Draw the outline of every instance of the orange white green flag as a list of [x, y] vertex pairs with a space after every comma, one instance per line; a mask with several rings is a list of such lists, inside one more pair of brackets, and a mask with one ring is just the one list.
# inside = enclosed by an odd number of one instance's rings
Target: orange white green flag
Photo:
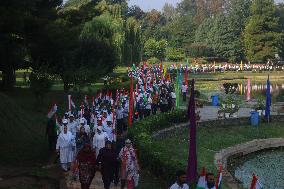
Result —
[[206, 187], [206, 176], [205, 167], [203, 167], [201, 174], [198, 181], [197, 188], [195, 189], [205, 189]]

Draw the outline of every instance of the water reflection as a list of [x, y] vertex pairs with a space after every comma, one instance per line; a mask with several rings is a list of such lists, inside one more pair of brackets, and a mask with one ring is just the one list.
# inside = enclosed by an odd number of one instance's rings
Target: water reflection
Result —
[[[237, 90], [241, 95], [246, 94], [249, 92], [251, 93], [252, 92], [261, 92], [265, 91], [267, 87], [266, 83], [260, 84], [255, 83], [253, 84], [246, 84], [240, 83], [242, 84], [238, 84], [238, 90]], [[275, 84], [271, 83], [270, 89], [271, 93], [276, 92], [274, 91], [284, 90], [284, 84]]]

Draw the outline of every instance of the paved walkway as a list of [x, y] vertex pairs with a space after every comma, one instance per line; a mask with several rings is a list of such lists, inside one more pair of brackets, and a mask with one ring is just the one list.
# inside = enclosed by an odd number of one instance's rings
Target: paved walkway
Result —
[[[202, 108], [198, 108], [198, 111], [200, 111], [200, 116], [201, 116], [200, 120], [203, 121], [214, 120], [218, 119], [218, 109], [219, 111], [220, 107], [209, 106], [205, 106]], [[237, 113], [237, 117], [250, 117], [250, 112], [253, 110], [250, 108], [240, 108], [238, 112]], [[277, 115], [277, 112], [275, 112], [271, 111], [271, 115]], [[181, 109], [187, 109], [187, 107], [183, 106], [182, 105]]]
[[[67, 173], [66, 172], [67, 185], [68, 189], [81, 189], [81, 185], [79, 181], [75, 181], [71, 179], [72, 177], [71, 172]], [[96, 174], [95, 178], [94, 178], [92, 183], [90, 189], [104, 189], [103, 184], [101, 177], [101, 176], [100, 172], [96, 172]], [[113, 189], [120, 189], [120, 185], [116, 187], [112, 184], [110, 188]]]

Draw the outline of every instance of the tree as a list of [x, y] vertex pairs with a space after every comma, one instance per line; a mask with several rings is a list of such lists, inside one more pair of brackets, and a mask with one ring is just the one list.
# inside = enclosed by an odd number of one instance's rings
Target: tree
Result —
[[229, 42], [228, 40], [229, 45], [227, 50], [228, 52], [228, 58], [233, 62], [240, 62], [240, 61], [245, 59], [245, 49], [243, 39], [243, 35], [242, 37], [247, 22], [250, 15], [250, 11], [251, 1], [249, 0], [231, 0], [231, 5], [229, 10], [227, 19], [228, 25], [228, 33], [229, 31], [231, 37], [228, 38]]
[[166, 49], [166, 57], [168, 61], [173, 61], [177, 62], [178, 61], [182, 61], [185, 57], [185, 55], [183, 49], [179, 49], [170, 47]]
[[270, 58], [274, 58], [275, 54], [279, 52], [280, 41], [282, 36], [280, 32], [279, 22], [279, 18], [276, 14], [276, 7], [273, 0], [253, 0], [251, 7], [251, 16], [247, 25], [245, 29], [244, 35], [244, 39], [246, 51], [247, 58], [251, 61], [265, 61]]
[[138, 20], [140, 20], [145, 16], [145, 12], [138, 6], [136, 5], [134, 5], [128, 8], [127, 18], [128, 17], [133, 17]]
[[80, 35], [79, 42], [80, 45], [76, 59], [77, 66], [79, 67], [79, 72], [75, 72], [75, 82], [85, 81], [86, 83], [95, 81], [106, 74], [112, 71], [119, 61], [119, 56], [118, 56], [114, 39], [115, 33], [117, 28], [113, 24], [113, 18], [109, 15], [105, 14], [94, 18], [90, 21], [86, 22]]
[[134, 63], [139, 63], [141, 60], [142, 41], [141, 38], [142, 38], [141, 34], [141, 30], [140, 26], [137, 22], [133, 17], [129, 17], [126, 22], [125, 33], [125, 37], [123, 53], [123, 60], [125, 65], [131, 65]]
[[282, 59], [284, 58], [284, 37], [283, 39], [284, 31], [284, 4], [282, 3], [283, 4], [279, 4], [277, 7], [277, 15], [280, 19], [279, 21], [282, 34], [282, 41], [281, 39], [282, 43], [280, 45], [279, 54]]
[[30, 59], [29, 52], [28, 48], [31, 42], [30, 37], [35, 29], [41, 31], [45, 27], [49, 20], [53, 20], [56, 14], [55, 9], [63, 2], [59, 0], [46, 1], [42, 0], [24, 0], [20, 1], [12, 0], [10, 1], [0, 1], [0, 37], [1, 41], [0, 48], [0, 69], [2, 72], [2, 87], [7, 89], [13, 87], [15, 83], [15, 70], [20, 68], [29, 67]]
[[159, 59], [160, 60], [164, 59], [166, 54], [167, 42], [168, 41], [164, 40], [156, 41], [156, 40], [152, 38], [152, 39], [147, 40], [144, 45], [144, 51], [145, 57], [149, 59], [150, 58], [154, 58], [154, 57]]

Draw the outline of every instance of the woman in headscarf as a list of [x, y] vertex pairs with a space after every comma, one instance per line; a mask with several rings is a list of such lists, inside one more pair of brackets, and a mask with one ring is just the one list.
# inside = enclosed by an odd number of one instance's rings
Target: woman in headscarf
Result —
[[84, 145], [88, 143], [89, 145], [90, 141], [89, 138], [86, 132], [85, 131], [84, 125], [83, 127], [82, 125], [78, 134], [77, 132], [76, 139], [76, 153], [78, 153], [84, 146]]
[[81, 188], [84, 189], [89, 189], [90, 186], [95, 175], [96, 169], [96, 156], [94, 150], [93, 152], [90, 144], [85, 144], [84, 146], [79, 152], [76, 159], [78, 164], [79, 172], [79, 179], [81, 184]]
[[121, 161], [121, 189], [123, 189], [125, 186], [127, 180], [127, 187], [128, 189], [132, 189], [138, 186], [139, 176], [140, 169], [138, 163], [137, 156], [135, 151], [130, 140], [128, 138], [125, 142], [125, 147], [122, 148], [119, 154], [119, 158]]

